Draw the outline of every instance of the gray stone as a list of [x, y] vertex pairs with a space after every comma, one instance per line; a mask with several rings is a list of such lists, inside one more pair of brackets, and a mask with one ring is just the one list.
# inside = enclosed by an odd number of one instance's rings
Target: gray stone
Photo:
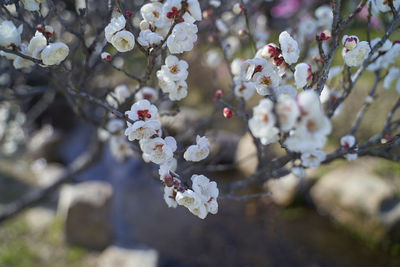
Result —
[[156, 267], [158, 264], [158, 258], [159, 256], [157, 251], [152, 249], [129, 249], [112, 246], [108, 248], [100, 255], [97, 266], [100, 267]]
[[[400, 220], [400, 205], [396, 195], [396, 191], [392, 185], [387, 181], [371, 172], [368, 168], [364, 169], [357, 165], [355, 166], [338, 169], [322, 177], [311, 189], [311, 196], [317, 208], [324, 213], [328, 214], [337, 221], [360, 233], [376, 239], [382, 239]], [[385, 205], [385, 203], [390, 203], [390, 205]]]
[[252, 136], [248, 133], [247, 133], [243, 136], [242, 136], [237, 147], [235, 158], [235, 162], [237, 163], [238, 170], [242, 172], [245, 175], [250, 175], [254, 173], [256, 169], [258, 164], [257, 153], [257, 149], [253, 142]]
[[65, 232], [66, 240], [71, 244], [94, 249], [103, 249], [111, 243], [112, 239], [112, 227], [110, 219], [111, 210], [112, 188], [108, 183], [95, 181], [81, 183], [76, 185], [68, 185], [63, 187], [60, 193], [60, 198], [58, 208], [58, 215], [65, 219]]

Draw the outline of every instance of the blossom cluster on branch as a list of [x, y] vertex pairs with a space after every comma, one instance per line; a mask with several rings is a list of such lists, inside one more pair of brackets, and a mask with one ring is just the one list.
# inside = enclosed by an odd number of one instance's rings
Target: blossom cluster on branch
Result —
[[[356, 134], [368, 108], [376, 102], [379, 84], [385, 89], [395, 88], [400, 93], [399, 64], [400, 42], [391, 38], [400, 23], [400, 1], [371, 0], [359, 2], [335, 0], [330, 1], [330, 5], [304, 1], [304, 12], [295, 9], [292, 21], [284, 20], [286, 15], [276, 3], [265, 1], [173, 0], [132, 2], [120, 0], [88, 1], [76, 0], [73, 12], [63, 1], [45, 0], [24, 0], [0, 5], [0, 55], [6, 59], [0, 66], [6, 75], [45, 75], [47, 84], [44, 89], [17, 90], [18, 83], [11, 79], [0, 79], [4, 92], [0, 97], [1, 101], [18, 100], [43, 94], [42, 104], [33, 110], [39, 114], [51, 104], [55, 91], [63, 96], [78, 117], [96, 126], [99, 139], [109, 144], [111, 154], [120, 162], [139, 154], [143, 161], [157, 166], [159, 178], [164, 188], [164, 200], [169, 207], [183, 206], [200, 218], [217, 213], [219, 192], [216, 182], [201, 174], [193, 174], [190, 166], [208, 166], [211, 162], [218, 163], [218, 157], [211, 159], [213, 144], [207, 133], [216, 114], [221, 113], [227, 120], [239, 116], [245, 131], [249, 133], [257, 150], [258, 166], [256, 172], [248, 178], [229, 183], [226, 187], [230, 194], [247, 186], [291, 173], [299, 177], [305, 177], [305, 170], [342, 158], [352, 161], [360, 156], [371, 155], [398, 161], [400, 156], [394, 150], [400, 146], [400, 121], [396, 112], [400, 109], [400, 97], [393, 105], [388, 114], [383, 128], [365, 141]], [[194, 88], [189, 79], [198, 68], [184, 53], [197, 51], [202, 59], [197, 65], [204, 65], [228, 82], [219, 84], [213, 76], [202, 90], [215, 92], [214, 113], [198, 124], [186, 125], [188, 138], [183, 142], [182, 135], [170, 133], [162, 121], [163, 117], [177, 118], [181, 107]], [[333, 118], [337, 118], [351, 93], [358, 89], [356, 83], [365, 72], [372, 73], [375, 79], [350, 129], [336, 143], [336, 150], [326, 149], [327, 141], [334, 129]], [[7, 150], [13, 152], [25, 137], [20, 128], [26, 121], [39, 115], [10, 116], [11, 104], [1, 104], [0, 109], [0, 142], [14, 140]], [[359, 20], [365, 25], [367, 36], [360, 38], [348, 29], [353, 20]], [[115, 73], [124, 75], [135, 85], [111, 85], [108, 75]], [[265, 146], [277, 146], [286, 154], [266, 160]], [[380, 37], [371, 39], [371, 27], [375, 27]], [[273, 26], [273, 18], [281, 18], [283, 25]], [[13, 130], [14, 139], [7, 137], [7, 127]], [[343, 12], [343, 5], [351, 12]]]

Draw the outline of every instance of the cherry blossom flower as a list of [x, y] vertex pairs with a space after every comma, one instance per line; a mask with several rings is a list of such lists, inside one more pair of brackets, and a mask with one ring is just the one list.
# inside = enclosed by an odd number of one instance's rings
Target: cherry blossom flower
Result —
[[262, 99], [257, 106], [253, 108], [253, 117], [249, 120], [248, 125], [249, 123], [249, 128], [255, 137], [260, 138], [261, 142], [265, 145], [278, 141], [279, 138], [278, 135], [279, 130], [275, 126], [276, 119], [273, 113], [273, 102], [268, 99]]
[[137, 40], [138, 41], [140, 45], [147, 47], [157, 45], [161, 43], [164, 38], [163, 36], [148, 29], [144, 30], [142, 30], [139, 34], [139, 36]]
[[134, 35], [130, 32], [125, 30], [123, 30], [114, 34], [111, 40], [111, 44], [115, 47], [117, 51], [122, 52], [127, 52], [133, 49], [135, 44], [135, 39]]
[[202, 219], [204, 219], [207, 215], [207, 210], [206, 206], [202, 202], [201, 198], [197, 193], [192, 190], [188, 189], [183, 192], [177, 192], [176, 198], [175, 198], [177, 203], [184, 206], [189, 209], [190, 212]]
[[5, 20], [1, 22], [0, 27], [0, 46], [7, 47], [8, 47], [12, 45], [19, 46], [21, 42], [21, 35], [23, 28], [22, 24], [17, 28], [12, 21], [6, 20]]
[[57, 65], [61, 63], [68, 55], [69, 53], [69, 49], [67, 45], [63, 43], [59, 42], [57, 43], [51, 43], [45, 47], [41, 53], [41, 57], [42, 61], [45, 65]]
[[187, 13], [189, 13], [192, 18], [197, 21], [201, 21], [202, 19], [202, 13], [199, 2], [198, 0], [187, 0]]
[[280, 95], [287, 95], [293, 98], [296, 98], [297, 94], [297, 89], [291, 85], [280, 85], [279, 87], [275, 88], [275, 94], [278, 99]]
[[340, 144], [345, 148], [351, 148], [355, 145], [356, 141], [355, 137], [352, 135], [345, 135], [347, 136], [343, 136], [340, 140]]
[[147, 155], [150, 161], [157, 164], [161, 164], [164, 163], [172, 158], [174, 153], [177, 149], [177, 145], [175, 140], [172, 136], [168, 136], [164, 138], [159, 137], [148, 139], [144, 139], [140, 140], [140, 146], [143, 153]]
[[144, 99], [145, 99], [151, 102], [154, 102], [158, 100], [158, 94], [156, 90], [154, 88], [150, 87], [142, 87], [135, 95], [136, 102], [137, 101]]
[[359, 43], [359, 40], [357, 36], [352, 36], [344, 35], [342, 39], [342, 42], [344, 46], [347, 50], [352, 50], [356, 48], [358, 43]]
[[110, 147], [110, 151], [113, 157], [119, 162], [120, 162], [134, 155], [134, 152], [132, 148], [131, 149], [131, 144], [128, 142], [124, 136], [112, 136], [109, 141]]
[[[19, 56], [18, 56], [14, 59], [13, 64], [13, 65], [15, 69], [19, 69], [28, 68], [34, 65], [34, 63], [30, 60], [28, 60]], [[27, 55], [28, 55], [28, 48], [25, 44], [21, 44], [20, 47], [21, 53]]]
[[144, 139], [149, 138], [160, 133], [161, 126], [161, 122], [157, 120], [146, 120], [148, 121], [139, 120], [128, 126], [128, 127], [125, 131], [125, 135], [127, 136], [129, 141], [140, 140]]
[[187, 72], [188, 67], [188, 63], [187, 62], [183, 60], [179, 60], [176, 56], [170, 55], [165, 59], [165, 65], [164, 65], [160, 68], [164, 75], [174, 81], [186, 80], [188, 75], [188, 70]]
[[271, 94], [270, 90], [275, 88], [279, 86], [280, 78], [280, 77], [274, 69], [273, 65], [268, 63], [263, 67], [262, 71], [255, 73], [252, 79], [254, 82], [257, 93], [263, 96]]
[[235, 81], [235, 83], [234, 92], [236, 96], [241, 97], [245, 100], [247, 101], [248, 100], [253, 96], [255, 91], [255, 87], [253, 82], [249, 82]]
[[294, 126], [300, 114], [300, 112], [295, 100], [290, 96], [285, 94], [283, 94], [278, 97], [278, 99], [276, 108], [276, 112], [279, 117], [280, 127], [282, 131], [287, 132], [291, 130]]
[[326, 158], [326, 153], [321, 150], [317, 149], [312, 151], [304, 153], [301, 155], [302, 165], [305, 167], [309, 167], [314, 168], [319, 166], [321, 162], [325, 160]]
[[300, 52], [298, 44], [290, 35], [288, 32], [284, 31], [279, 36], [279, 41], [282, 52], [283, 57], [286, 63], [291, 64], [296, 63], [299, 57]]
[[173, 187], [164, 186], [164, 199], [169, 208], [176, 208], [178, 205], [177, 201], [175, 200], [176, 192]]
[[183, 156], [186, 161], [190, 161], [197, 162], [202, 160], [206, 158], [209, 154], [210, 150], [209, 151], [210, 143], [206, 136], [201, 137], [197, 134], [196, 141], [196, 145], [192, 145], [188, 147]]
[[42, 47], [44, 48], [47, 44], [47, 40], [44, 35], [40, 32], [37, 31], [35, 34], [35, 36], [31, 38], [31, 39], [28, 46], [28, 52], [31, 56], [38, 47]]
[[192, 50], [195, 42], [197, 41], [197, 30], [198, 32], [197, 25], [185, 22], [183, 22], [176, 25], [175, 26], [167, 40], [167, 44], [169, 51], [173, 54], [177, 54]]
[[400, 71], [399, 68], [395, 67], [393, 67], [389, 69], [389, 71], [385, 77], [383, 83], [383, 88], [386, 89], [390, 89], [392, 84], [399, 76]]
[[167, 20], [166, 19], [164, 15], [163, 17], [163, 7], [162, 3], [158, 2], [151, 2], [153, 3], [148, 3], [142, 6], [140, 10], [140, 12], [143, 18], [146, 22], [150, 24], [154, 27], [161, 28], [166, 27]]
[[216, 182], [212, 181], [210, 183], [210, 181], [206, 176], [202, 175], [198, 175], [194, 174], [191, 178], [192, 182], [192, 187], [194, 191], [195, 192], [199, 195], [206, 208], [207, 212], [209, 212], [213, 214], [216, 214], [218, 210], [218, 205], [217, 200], [219, 193]]
[[158, 110], [156, 106], [152, 104], [147, 100], [143, 99], [144, 100], [140, 100], [132, 105], [131, 110], [125, 112], [125, 115], [130, 119], [134, 121], [141, 120], [145, 121], [148, 120], [152, 119], [153, 120], [157, 118], [158, 114]]
[[326, 5], [325, 5], [318, 7], [315, 11], [315, 15], [318, 21], [318, 25], [322, 27], [324, 27], [330, 29], [332, 25], [333, 19], [333, 15], [332, 8]]
[[105, 35], [106, 39], [110, 44], [112, 41], [112, 39], [115, 34], [125, 28], [126, 22], [125, 17], [122, 15], [119, 16], [114, 18], [113, 18], [109, 24], [105, 27]]
[[368, 42], [364, 41], [360, 41], [355, 48], [351, 50], [346, 50], [348, 49], [344, 48], [344, 60], [347, 66], [353, 67], [360, 66], [364, 60], [368, 55], [371, 49], [370, 48]]
[[131, 93], [129, 89], [126, 85], [120, 85], [116, 87], [113, 92], [111, 92], [106, 96], [106, 100], [108, 104], [115, 108], [118, 108], [118, 106], [124, 103], [126, 99], [130, 97], [131, 95]]
[[297, 88], [302, 88], [307, 85], [307, 84], [312, 78], [312, 70], [310, 65], [306, 63], [300, 63], [296, 65], [295, 70], [294, 77]]

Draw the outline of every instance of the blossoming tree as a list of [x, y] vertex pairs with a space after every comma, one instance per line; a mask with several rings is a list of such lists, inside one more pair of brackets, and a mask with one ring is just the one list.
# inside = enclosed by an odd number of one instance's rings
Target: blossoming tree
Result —
[[[400, 51], [400, 42], [390, 38], [400, 22], [400, 1], [362, 0], [357, 2], [334, 0], [324, 4], [319, 1], [307, 1], [306, 12], [293, 10], [292, 23], [274, 39], [265, 14], [277, 15], [281, 12], [268, 1], [169, 0], [159, 1], [130, 1], [116, 0], [92, 1], [78, 0], [74, 2], [49, 0], [1, 0], [0, 5], [1, 16], [0, 29], [1, 70], [0, 137], [3, 155], [10, 155], [31, 135], [23, 127], [29, 115], [18, 111], [16, 116], [11, 114], [13, 105], [22, 105], [20, 100], [57, 93], [65, 97], [75, 114], [98, 128], [98, 139], [109, 145], [111, 152], [119, 162], [136, 155], [157, 167], [167, 207], [183, 206], [203, 220], [208, 213], [217, 214], [219, 194], [233, 195], [241, 189], [292, 173], [301, 178], [306, 175], [305, 170], [343, 157], [350, 161], [362, 156], [371, 155], [399, 162], [400, 156], [396, 150], [400, 145], [400, 119], [396, 112], [400, 107], [400, 97], [395, 102], [385, 120], [385, 126], [364, 142], [357, 140], [357, 132], [367, 110], [376, 101], [379, 84], [386, 90], [394, 87], [400, 93], [399, 69], [395, 64]], [[202, 52], [206, 48], [213, 49], [206, 53], [210, 67], [220, 64], [227, 66], [231, 87], [215, 88], [215, 109], [227, 119], [238, 116], [244, 121], [257, 149], [258, 167], [254, 174], [239, 180], [219, 185], [202, 174], [189, 175], [187, 170], [180, 168], [182, 162], [208, 165], [212, 146], [204, 130], [196, 132], [197, 125], [185, 125], [194, 132], [191, 145], [185, 146], [178, 136], [169, 135], [162, 122], [162, 117], [176, 117], [179, 113], [180, 102], [192, 92], [186, 78], [191, 75], [190, 66], [184, 58], [185, 53], [195, 50]], [[347, 135], [338, 140], [336, 150], [330, 153], [324, 152], [328, 137], [333, 130], [331, 120], [340, 110], [364, 73], [372, 73], [375, 80]], [[36, 203], [76, 173], [86, 168], [94, 159], [91, 148], [88, 154], [78, 158], [55, 183], [6, 207], [0, 221]], [[132, 79], [135, 89], [122, 85], [99, 92], [102, 86], [95, 80], [111, 69]], [[26, 86], [24, 90], [16, 90], [18, 78], [30, 73], [46, 77], [46, 86], [38, 88]], [[131, 54], [146, 61], [143, 73], [136, 73], [118, 63], [120, 57], [128, 59]], [[365, 40], [346, 32], [355, 19], [364, 19]], [[266, 160], [265, 148], [276, 143], [285, 154]], [[371, 27], [376, 26], [381, 37], [371, 39]], [[341, 81], [339, 86], [331, 81]], [[99, 106], [103, 112], [95, 112]]]

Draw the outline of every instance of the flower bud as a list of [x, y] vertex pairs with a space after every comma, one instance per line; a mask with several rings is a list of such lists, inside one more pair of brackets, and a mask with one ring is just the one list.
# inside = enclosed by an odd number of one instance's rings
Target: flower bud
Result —
[[325, 41], [331, 39], [332, 36], [330, 31], [328, 30], [323, 30], [325, 31], [321, 32], [320, 37], [320, 39]]
[[211, 10], [207, 9], [209, 10], [204, 10], [203, 13], [203, 18], [205, 19], [209, 19], [210, 18], [212, 13]]
[[102, 60], [109, 62], [111, 62], [111, 56], [110, 54], [106, 52], [102, 52], [101, 55]]
[[230, 108], [226, 107], [223, 109], [223, 114], [225, 118], [229, 119], [233, 117], [233, 113]]
[[239, 14], [243, 11], [243, 7], [240, 3], [236, 3], [233, 7], [233, 9], [232, 9], [234, 13], [238, 15]]
[[127, 10], [125, 12], [125, 17], [127, 18], [131, 18], [133, 14], [132, 13], [131, 11]]

